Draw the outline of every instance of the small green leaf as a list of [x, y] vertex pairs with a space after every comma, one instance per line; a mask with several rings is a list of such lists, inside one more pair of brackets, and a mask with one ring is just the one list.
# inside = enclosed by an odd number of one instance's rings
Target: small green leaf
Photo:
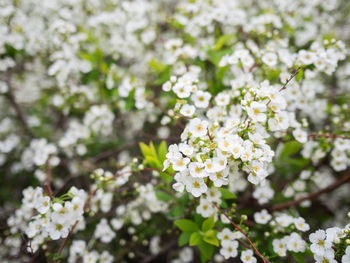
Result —
[[302, 69], [301, 68], [296, 76], [295, 75], [296, 81], [299, 81], [303, 78], [304, 74], [304, 70]]
[[295, 154], [299, 151], [300, 151], [303, 145], [300, 143], [296, 141], [288, 141], [290, 142], [286, 142], [284, 145], [280, 155], [282, 159], [283, 158], [289, 157], [294, 154]]
[[307, 262], [303, 253], [299, 253], [291, 252], [292, 255], [298, 263], [305, 263]]
[[191, 233], [186, 232], [182, 232], [180, 236], [179, 235], [178, 244], [180, 247], [183, 246], [188, 243], [190, 239]]
[[215, 246], [219, 246], [219, 242], [216, 236], [216, 232], [215, 231], [211, 229], [206, 232], [205, 232], [203, 240], [206, 242]]
[[223, 46], [234, 38], [234, 35], [232, 34], [230, 35], [223, 35], [219, 37], [217, 41], [215, 46], [215, 50], [218, 50], [222, 48]]
[[162, 141], [159, 146], [158, 149], [158, 156], [161, 163], [163, 164], [164, 160], [165, 162], [167, 151], [168, 153], [167, 146], [167, 145], [165, 141]]
[[202, 239], [202, 237], [199, 232], [193, 232], [190, 237], [189, 244], [191, 246], [199, 245], [201, 243]]
[[64, 203], [64, 202], [61, 198], [55, 197], [54, 196], [53, 203]]
[[154, 71], [157, 73], [161, 73], [162, 72], [166, 69], [166, 65], [159, 61], [154, 58], [149, 61], [148, 62], [149, 67]]
[[153, 156], [158, 159], [158, 157], [156, 149], [153, 143], [154, 142], [150, 142], [150, 143], [149, 147], [152, 153], [152, 157]]
[[205, 232], [206, 232], [214, 227], [215, 223], [214, 218], [212, 215], [211, 217], [205, 220], [202, 225], [202, 231]]
[[198, 245], [198, 246], [200, 253], [202, 263], [203, 262], [207, 262], [205, 261], [211, 260], [214, 252], [214, 246], [205, 242], [203, 242]]
[[159, 161], [156, 157], [154, 157], [147, 155], [149, 156], [145, 156], [145, 158], [148, 164], [153, 168], [160, 168], [161, 166], [160, 162]]
[[227, 54], [231, 54], [229, 53], [233, 52], [229, 49], [225, 49], [223, 50], [219, 50], [217, 51], [213, 50], [209, 50], [208, 53], [208, 58], [214, 65], [218, 66], [220, 62], [222, 57]]
[[150, 148], [145, 143], [141, 142], [140, 141], [139, 146], [144, 157], [148, 156], [152, 156], [152, 152]]
[[219, 188], [219, 191], [220, 189], [222, 195], [222, 199], [233, 199], [237, 198], [237, 196], [229, 190], [225, 188]]
[[162, 191], [156, 191], [155, 194], [158, 200], [163, 201], [168, 201], [173, 200], [173, 197], [169, 194]]
[[180, 220], [176, 220], [174, 223], [178, 228], [184, 232], [195, 232], [199, 230], [199, 226], [198, 228], [197, 224], [190, 220], [186, 219], [178, 219]]
[[184, 211], [184, 206], [180, 205], [178, 205], [171, 211], [171, 215], [175, 217], [181, 217], [179, 216], [183, 215]]

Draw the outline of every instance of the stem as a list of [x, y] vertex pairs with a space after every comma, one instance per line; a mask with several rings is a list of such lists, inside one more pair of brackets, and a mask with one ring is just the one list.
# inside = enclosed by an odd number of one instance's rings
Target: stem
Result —
[[[79, 221], [77, 220], [72, 227], [64, 241], [59, 249], [57, 254], [58, 256], [61, 255], [62, 252], [64, 248], [67, 244], [69, 239], [77, 225]], [[58, 261], [56, 260], [53, 262], [55, 263]]]
[[45, 191], [48, 196], [49, 196], [51, 201], [53, 200], [53, 196], [52, 191], [50, 184], [46, 183], [45, 182], [44, 187]]
[[207, 134], [211, 142], [212, 140], [213, 142], [213, 137], [211, 136], [208, 128], [207, 129]]
[[279, 204], [275, 205], [268, 209], [271, 211], [277, 211], [285, 209], [298, 204], [306, 200], [310, 200], [316, 198], [322, 194], [333, 191], [342, 185], [346, 183], [350, 182], [350, 174], [344, 176], [334, 183], [330, 185], [327, 187], [301, 198], [289, 201]]
[[248, 236], [246, 232], [242, 230], [242, 228], [233, 221], [226, 213], [222, 212], [221, 208], [216, 204], [218, 203], [213, 202], [212, 204], [216, 207], [218, 211], [223, 213], [223, 214], [230, 222], [235, 228], [237, 230], [241, 232], [247, 239], [251, 246], [255, 252], [256, 255], [260, 257], [263, 261], [265, 263], [270, 263], [265, 257], [261, 255], [261, 254], [253, 243]]
[[14, 109], [16, 113], [17, 117], [23, 128], [26, 134], [31, 138], [35, 137], [34, 136], [30, 129], [28, 125], [25, 117], [18, 103], [17, 102], [13, 93], [13, 87], [11, 83], [11, 73], [9, 72], [7, 72], [6, 77], [6, 83], [8, 87], [8, 91], [6, 95], [6, 96], [8, 100]]
[[327, 138], [335, 138], [350, 139], [350, 136], [346, 136], [334, 134], [310, 134], [309, 133], [308, 138], [320, 137]]
[[280, 92], [286, 89], [286, 88], [289, 83], [299, 72], [301, 68], [302, 67], [298, 67], [296, 71], [287, 79], [286, 80], [285, 84], [283, 86], [279, 91]]
[[[301, 68], [302, 67], [298, 67], [296, 71], [292, 74], [291, 74], [289, 78], [287, 78], [285, 83], [279, 91], [280, 92], [286, 89], [288, 84], [289, 84], [289, 83], [299, 72]], [[266, 106], [267, 106], [271, 103], [271, 99], [267, 102]]]

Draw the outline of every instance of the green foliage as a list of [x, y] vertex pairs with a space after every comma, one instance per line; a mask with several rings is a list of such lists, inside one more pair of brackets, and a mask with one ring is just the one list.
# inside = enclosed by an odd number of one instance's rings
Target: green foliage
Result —
[[173, 200], [173, 198], [170, 194], [166, 193], [163, 191], [156, 191], [155, 194], [158, 200], [166, 202], [169, 201]]
[[219, 241], [216, 236], [216, 231], [211, 229], [211, 230], [206, 231], [204, 234], [203, 240], [207, 243], [215, 246], [219, 246]]
[[195, 246], [201, 244], [202, 241], [202, 237], [200, 233], [198, 232], [193, 232], [190, 237], [189, 244], [191, 246]]
[[304, 253], [302, 253], [290, 252], [295, 260], [296, 260], [296, 262], [301, 263], [305, 263], [308, 261], [306, 261]]
[[200, 253], [201, 261], [204, 262], [208, 261], [208, 260], [212, 259], [212, 257], [214, 253], [215, 247], [212, 245], [205, 242], [203, 242], [198, 245], [198, 246]]
[[223, 46], [231, 41], [235, 36], [232, 34], [228, 34], [230, 35], [223, 35], [219, 37], [215, 45], [215, 51], [220, 50]]
[[285, 143], [282, 150], [280, 154], [280, 157], [277, 162], [276, 165], [278, 169], [279, 173], [286, 175], [290, 174], [294, 174], [298, 172], [306, 166], [309, 162], [309, 160], [296, 155], [300, 152], [302, 148], [302, 144], [296, 141], [291, 141], [286, 143]]
[[158, 147], [158, 155], [159, 159], [161, 162], [162, 164], [165, 161], [167, 152], [168, 151], [167, 149], [167, 145], [165, 141], [162, 141]]
[[237, 197], [236, 195], [229, 190], [225, 188], [221, 188], [219, 189], [222, 195], [222, 199], [236, 199]]
[[179, 235], [178, 244], [180, 247], [185, 245], [185, 244], [189, 243], [190, 238], [191, 234], [191, 233], [186, 232], [182, 232], [180, 236]]
[[[180, 247], [188, 243], [191, 246], [198, 246], [200, 253], [202, 262], [209, 260], [212, 256], [214, 252], [214, 247], [219, 245], [219, 241], [217, 238], [217, 231], [213, 229], [215, 225], [214, 217], [213, 216], [204, 220], [204, 221], [198, 216], [195, 221], [187, 219], [182, 219], [176, 220], [174, 224], [181, 230], [183, 231], [179, 238], [178, 243]], [[201, 228], [199, 227], [201, 224]]]
[[178, 228], [184, 232], [189, 232], [191, 233], [199, 230], [199, 229], [198, 225], [194, 222], [188, 219], [178, 219], [180, 220], [176, 220], [174, 223]]
[[[149, 165], [152, 168], [159, 169], [157, 170], [162, 170], [163, 168], [163, 163], [166, 158], [167, 148], [166, 142], [162, 141], [160, 145], [158, 147], [158, 152], [152, 141], [149, 145], [141, 142], [139, 145], [141, 151], [143, 156], [145, 159], [145, 163]], [[168, 182], [172, 181], [172, 176], [167, 173], [163, 172], [160, 172], [160, 174], [165, 181]]]
[[215, 224], [214, 218], [212, 215], [210, 218], [206, 219], [203, 223], [201, 228], [203, 232], [205, 232], [213, 228]]

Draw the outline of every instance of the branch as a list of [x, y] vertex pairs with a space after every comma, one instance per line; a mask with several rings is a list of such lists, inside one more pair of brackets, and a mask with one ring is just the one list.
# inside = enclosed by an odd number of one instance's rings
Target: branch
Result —
[[280, 92], [286, 89], [286, 88], [289, 83], [299, 72], [301, 68], [302, 67], [298, 67], [296, 71], [287, 79], [286, 80], [285, 84], [283, 86], [279, 91]]
[[23, 127], [24, 130], [27, 135], [31, 138], [35, 137], [34, 136], [30, 129], [28, 125], [25, 117], [18, 103], [17, 102], [13, 93], [13, 87], [11, 83], [11, 72], [6, 72], [6, 83], [8, 87], [8, 91], [6, 95], [7, 98], [10, 103], [14, 109], [16, 113], [18, 119]]
[[[286, 79], [286, 80], [283, 86], [282, 87], [279, 91], [280, 92], [286, 89], [288, 84], [289, 84], [289, 83], [299, 72], [301, 68], [302, 67], [298, 67], [296, 71], [290, 75], [290, 77]], [[267, 102], [266, 106], [267, 106], [271, 103], [271, 99]]]
[[273, 206], [269, 208], [267, 208], [271, 211], [277, 211], [285, 209], [298, 204], [306, 200], [310, 200], [316, 198], [321, 195], [332, 191], [336, 189], [346, 183], [350, 182], [350, 174], [344, 176], [334, 183], [330, 185], [327, 187], [301, 198], [289, 201], [279, 204]]
[[[79, 221], [77, 220], [72, 227], [64, 241], [59, 249], [57, 254], [58, 256], [61, 255], [62, 252], [64, 248], [67, 244], [69, 239], [77, 225]], [[58, 261], [56, 260], [53, 262], [55, 263]]]
[[[235, 228], [237, 230], [241, 232], [247, 239], [253, 249], [254, 250], [256, 255], [260, 257], [263, 261], [265, 263], [270, 263], [265, 257], [261, 255], [261, 254], [250, 239], [245, 231], [243, 231], [241, 227], [234, 222], [227, 214], [223, 212], [223, 214], [230, 222]], [[219, 212], [222, 212], [221, 208], [216, 204], [218, 203], [212, 202], [212, 204], [216, 207]]]
[[327, 138], [335, 138], [350, 139], [350, 136], [346, 136], [334, 134], [310, 134], [309, 133], [308, 138], [320, 137]]

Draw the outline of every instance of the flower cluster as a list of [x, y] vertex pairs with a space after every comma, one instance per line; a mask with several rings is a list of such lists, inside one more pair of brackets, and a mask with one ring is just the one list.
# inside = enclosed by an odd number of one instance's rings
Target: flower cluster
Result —
[[246, 263], [296, 262], [350, 262], [349, 196], [350, 138], [350, 116], [349, 3], [342, 0], [282, 0], [115, 0], [111, 1], [83, 0], [18, 1], [2, 0], [0, 5], [0, 171], [2, 178], [0, 189], [0, 262], [48, 261], [53, 262], [170, 262], [177, 263], [238, 261]]
[[[66, 238], [69, 232], [72, 228], [74, 224], [78, 224], [78, 229], [83, 229], [85, 226], [83, 218], [84, 208], [84, 203], [87, 197], [87, 195], [84, 190], [79, 190], [73, 186], [65, 196], [57, 200], [51, 200], [51, 198], [45, 194], [43, 189], [39, 187], [35, 188], [29, 187], [23, 191], [22, 208], [16, 211], [16, 216], [8, 218], [8, 224], [13, 227], [12, 231], [24, 230], [27, 236], [32, 239], [27, 250], [35, 252], [44, 241], [47, 238], [54, 240], [62, 238]], [[62, 201], [67, 198], [72, 199], [69, 201]]]

